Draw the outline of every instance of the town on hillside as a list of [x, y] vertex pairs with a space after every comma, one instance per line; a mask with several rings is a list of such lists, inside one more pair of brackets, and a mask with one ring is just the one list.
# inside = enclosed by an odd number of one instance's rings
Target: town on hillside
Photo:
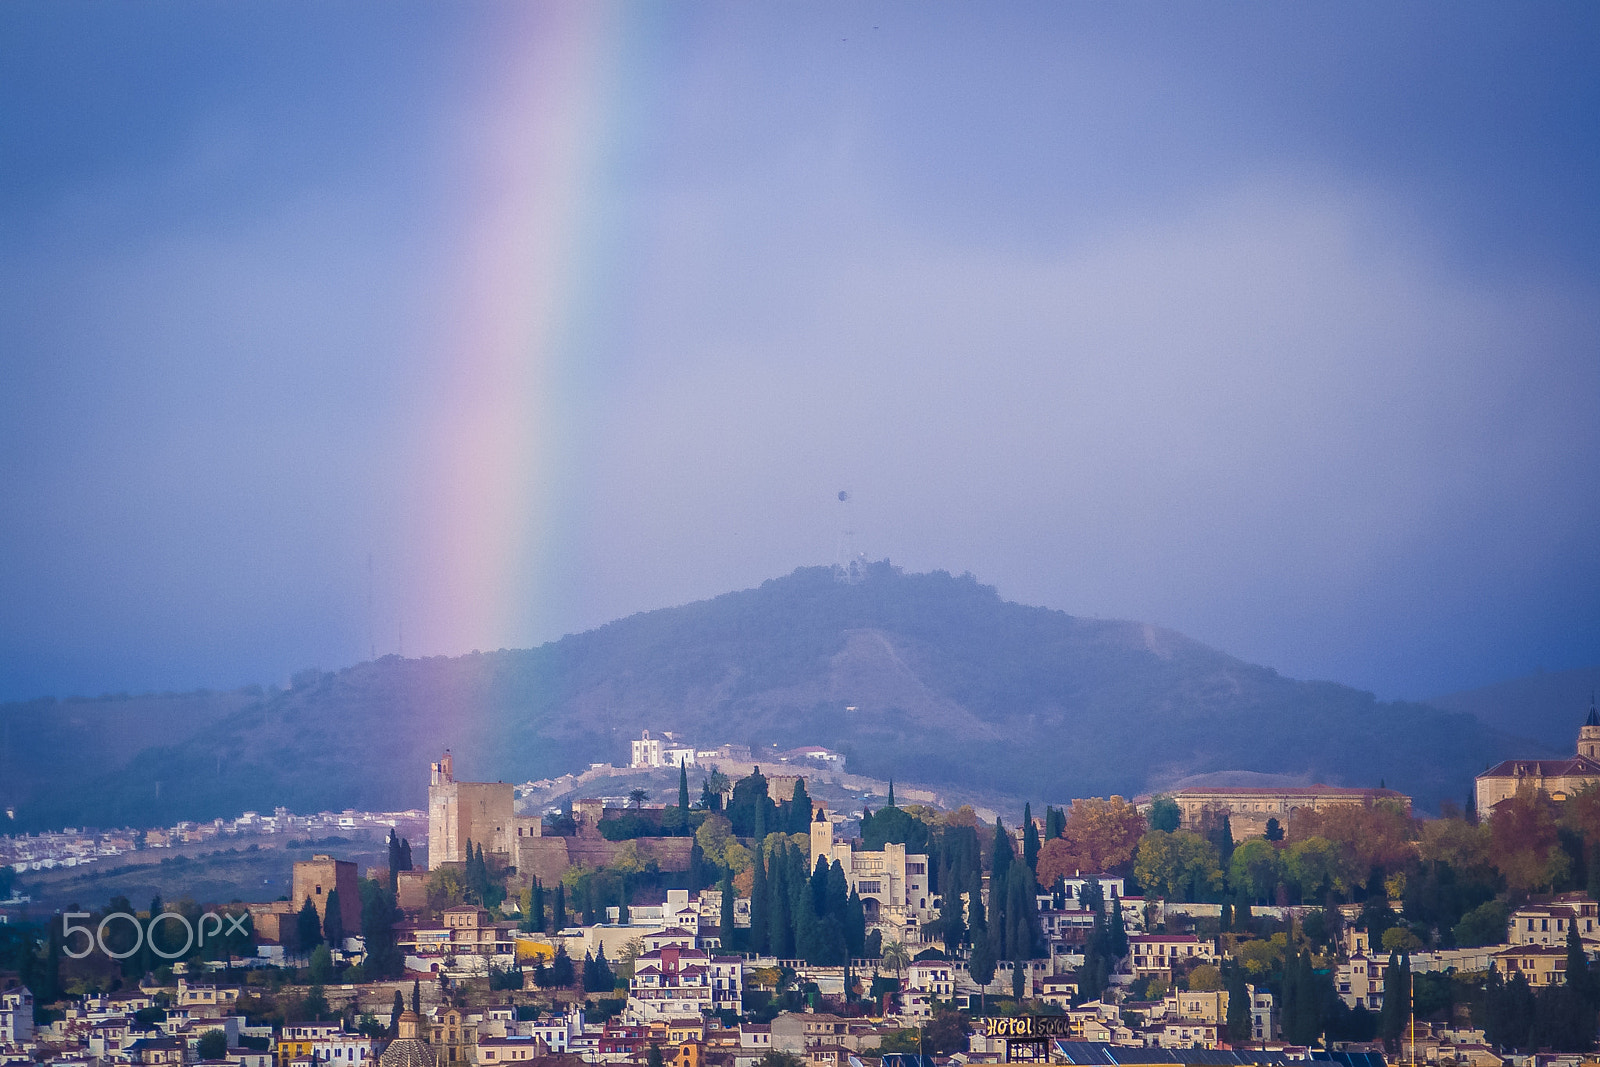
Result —
[[[1398, 791], [1324, 786], [1187, 789], [1144, 797], [1085, 798], [1008, 818], [895, 794], [844, 812], [811, 794], [845, 774], [843, 755], [813, 747], [764, 765], [736, 745], [700, 748], [669, 735], [633, 740], [628, 763], [676, 777], [670, 796], [580, 797], [541, 810], [510, 783], [459, 780], [448, 751], [429, 767], [427, 811], [385, 820], [384, 852], [364, 869], [333, 846], [297, 860], [278, 900], [83, 901], [46, 916], [11, 909], [0, 927], [0, 1063], [66, 1067], [526, 1067], [606, 1063], [661, 1067], [934, 1067], [1019, 1061], [1076, 1064], [1414, 1064], [1551, 1067], [1592, 1062], [1600, 1009], [1600, 714], [1591, 708], [1568, 760], [1507, 759], [1472, 782], [1466, 805], [1424, 819]], [[25, 856], [0, 869], [0, 897], [21, 900], [41, 861]]]

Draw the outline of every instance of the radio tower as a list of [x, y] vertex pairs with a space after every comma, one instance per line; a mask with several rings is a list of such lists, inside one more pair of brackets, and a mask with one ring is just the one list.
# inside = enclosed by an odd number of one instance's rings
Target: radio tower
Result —
[[842, 508], [842, 526], [836, 548], [835, 572], [839, 580], [851, 583], [860, 582], [865, 578], [865, 568], [861, 553], [857, 551], [855, 543], [855, 531], [851, 529], [849, 505], [852, 498], [849, 490], [841, 490], [835, 495]]

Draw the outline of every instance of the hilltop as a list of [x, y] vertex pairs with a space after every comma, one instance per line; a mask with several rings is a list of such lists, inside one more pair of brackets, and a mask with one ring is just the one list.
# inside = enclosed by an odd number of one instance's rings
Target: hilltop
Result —
[[[421, 659], [387, 657], [333, 673], [307, 672], [291, 688], [74, 703], [36, 702], [0, 708], [4, 802], [18, 806], [18, 827], [160, 823], [284, 805], [296, 810], [418, 807], [425, 799], [427, 761], [450, 746], [462, 779], [523, 781], [625, 758], [627, 740], [643, 729], [678, 731], [703, 743], [743, 742], [755, 749], [816, 743], [843, 751], [855, 772], [1035, 802], [1151, 790], [1197, 775], [1244, 770], [1345, 785], [1387, 785], [1411, 792], [1425, 808], [1467, 794], [1475, 770], [1510, 751], [1541, 755], [1548, 746], [1493, 729], [1468, 713], [1409, 703], [1387, 703], [1341, 684], [1291, 680], [1164, 629], [1135, 622], [1089, 619], [1004, 601], [992, 587], [946, 573], [906, 574], [882, 562], [848, 583], [827, 568], [804, 568], [750, 590], [633, 616], [532, 649]], [[124, 731], [110, 765], [37, 739], [58, 737], [92, 705], [94, 715]], [[160, 731], [127, 728], [154, 719]]]

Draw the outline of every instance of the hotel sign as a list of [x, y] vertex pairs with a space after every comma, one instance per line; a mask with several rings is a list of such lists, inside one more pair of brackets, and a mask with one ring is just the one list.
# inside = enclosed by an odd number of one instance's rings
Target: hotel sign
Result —
[[1033, 1015], [1022, 1015], [1013, 1017], [985, 1017], [980, 1021], [982, 1034], [987, 1038], [998, 1038], [1013, 1041], [1042, 1041], [1059, 1037], [1067, 1037], [1070, 1032], [1070, 1020], [1065, 1016]]

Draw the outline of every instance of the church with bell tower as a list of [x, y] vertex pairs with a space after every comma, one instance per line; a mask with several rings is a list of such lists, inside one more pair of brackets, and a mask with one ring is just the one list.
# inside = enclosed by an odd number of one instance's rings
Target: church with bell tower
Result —
[[1487, 817], [1494, 806], [1528, 788], [1561, 802], [1585, 788], [1600, 783], [1600, 711], [1591, 695], [1591, 707], [1586, 720], [1579, 730], [1576, 755], [1572, 758], [1552, 760], [1518, 759], [1504, 761], [1477, 776], [1475, 783], [1475, 806], [1480, 817]]

